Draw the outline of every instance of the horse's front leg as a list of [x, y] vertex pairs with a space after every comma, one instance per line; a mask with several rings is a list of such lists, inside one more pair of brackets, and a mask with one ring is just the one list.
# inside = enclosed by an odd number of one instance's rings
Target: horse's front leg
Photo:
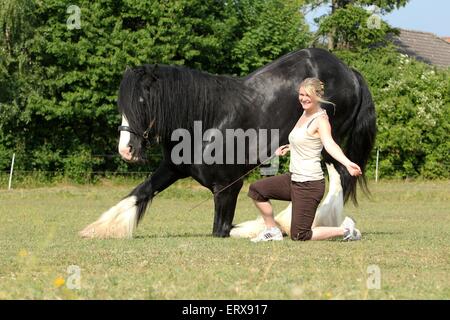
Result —
[[239, 192], [243, 184], [243, 180], [239, 180], [232, 185], [228, 187], [225, 185], [217, 185], [214, 189], [215, 197], [214, 195], [215, 209], [213, 231], [213, 236], [218, 237], [229, 237], [235, 212], [236, 205]]
[[142, 218], [146, 210], [148, 204], [157, 193], [163, 190], [181, 178], [180, 174], [174, 171], [168, 165], [161, 164], [154, 174], [134, 189], [130, 194], [117, 204], [101, 215], [99, 219], [86, 227], [80, 233], [80, 237], [91, 238], [131, 238], [139, 222]]

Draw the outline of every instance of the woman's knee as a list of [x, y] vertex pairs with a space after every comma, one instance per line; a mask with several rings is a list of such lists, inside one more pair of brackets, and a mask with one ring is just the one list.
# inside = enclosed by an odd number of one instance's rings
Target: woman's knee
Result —
[[257, 192], [257, 186], [255, 181], [254, 183], [250, 184], [249, 189], [250, 190], [248, 191]]
[[267, 200], [261, 193], [261, 192], [258, 187], [258, 183], [256, 182], [254, 183], [252, 183], [249, 187], [248, 196], [253, 199], [260, 202], [263, 201], [267, 201]]
[[312, 230], [302, 230], [300, 231], [295, 233], [291, 233], [291, 239], [295, 241], [306, 241], [311, 240], [312, 236]]

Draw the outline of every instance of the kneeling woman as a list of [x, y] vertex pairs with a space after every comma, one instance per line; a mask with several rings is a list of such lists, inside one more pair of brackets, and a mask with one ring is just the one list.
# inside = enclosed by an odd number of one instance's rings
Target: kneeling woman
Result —
[[361, 236], [359, 230], [355, 229], [355, 224], [353, 220], [347, 217], [340, 227], [321, 227], [311, 228], [314, 220], [316, 211], [323, 197], [325, 189], [325, 182], [320, 160], [323, 147], [335, 159], [346, 167], [351, 176], [358, 176], [362, 174], [360, 167], [348, 159], [333, 139], [331, 133], [331, 127], [326, 112], [321, 108], [320, 103], [332, 103], [323, 99], [324, 89], [323, 83], [318, 78], [307, 78], [299, 85], [299, 100], [304, 110], [302, 115], [289, 135], [289, 145], [279, 147], [276, 151], [276, 156], [284, 156], [289, 150], [291, 154], [289, 173], [263, 179], [251, 184], [248, 193], [261, 213], [266, 226], [265, 230], [252, 240], [254, 242], [276, 240], [282, 240], [283, 236], [274, 219], [273, 212], [270, 199], [292, 201], [292, 215], [290, 235], [292, 240], [322, 240], [342, 236], [344, 240], [359, 240]]

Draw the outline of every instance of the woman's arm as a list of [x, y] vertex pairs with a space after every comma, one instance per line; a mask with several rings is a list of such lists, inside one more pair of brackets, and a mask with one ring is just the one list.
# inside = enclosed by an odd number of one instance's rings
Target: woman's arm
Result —
[[332, 137], [331, 132], [331, 126], [329, 122], [327, 117], [319, 117], [318, 122], [318, 130], [320, 138], [325, 149], [332, 157], [346, 167], [349, 172], [352, 176], [358, 176], [362, 174], [362, 172], [359, 166], [348, 159], [345, 155], [340, 147], [336, 143]]

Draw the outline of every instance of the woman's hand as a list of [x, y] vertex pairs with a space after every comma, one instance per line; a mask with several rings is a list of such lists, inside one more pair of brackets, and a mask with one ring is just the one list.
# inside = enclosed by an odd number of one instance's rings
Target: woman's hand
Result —
[[290, 145], [283, 145], [285, 146], [281, 146], [275, 151], [275, 155], [278, 156], [282, 156], [286, 155], [286, 154], [290, 149]]
[[346, 166], [347, 169], [351, 176], [358, 176], [362, 175], [362, 172], [359, 166], [356, 164], [352, 162], [349, 162]]

